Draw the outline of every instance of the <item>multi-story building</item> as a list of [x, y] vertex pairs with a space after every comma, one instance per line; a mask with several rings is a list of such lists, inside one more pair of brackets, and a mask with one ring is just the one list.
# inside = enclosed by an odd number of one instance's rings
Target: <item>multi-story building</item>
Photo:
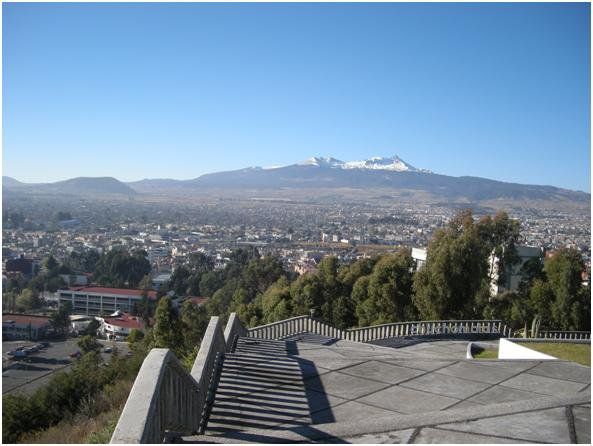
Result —
[[[72, 304], [73, 314], [100, 315], [108, 315], [114, 313], [118, 310], [122, 312], [131, 312], [134, 307], [134, 303], [141, 301], [143, 290], [135, 289], [126, 289], [89, 286], [90, 287], [73, 287], [66, 289], [58, 290], [60, 306], [68, 301]], [[156, 291], [147, 291], [147, 297], [152, 300], [156, 300]]]

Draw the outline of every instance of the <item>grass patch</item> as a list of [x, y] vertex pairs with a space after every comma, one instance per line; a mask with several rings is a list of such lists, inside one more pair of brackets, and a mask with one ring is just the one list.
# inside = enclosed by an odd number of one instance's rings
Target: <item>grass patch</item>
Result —
[[485, 349], [473, 355], [474, 359], [498, 359], [498, 351], [496, 350], [489, 349]]
[[571, 361], [590, 367], [591, 365], [591, 344], [553, 343], [526, 342], [524, 343], [517, 343], [520, 345], [560, 359]]

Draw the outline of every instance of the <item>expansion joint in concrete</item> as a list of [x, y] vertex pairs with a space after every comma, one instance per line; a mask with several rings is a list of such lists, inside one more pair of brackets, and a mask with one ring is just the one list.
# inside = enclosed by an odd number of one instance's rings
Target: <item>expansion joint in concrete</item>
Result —
[[567, 419], [568, 427], [569, 434], [571, 443], [576, 444], [577, 442], [576, 429], [574, 419], [574, 415], [572, 411], [572, 407], [573, 406], [569, 405], [565, 407], [565, 415]]

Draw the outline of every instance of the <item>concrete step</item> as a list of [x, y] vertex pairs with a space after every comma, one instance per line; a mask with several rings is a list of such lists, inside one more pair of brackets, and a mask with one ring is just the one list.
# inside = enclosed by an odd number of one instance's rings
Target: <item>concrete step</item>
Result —
[[[508, 361], [496, 360], [478, 361], [465, 359], [466, 341], [413, 342], [393, 348], [330, 339], [270, 341], [240, 338], [235, 352], [226, 356], [205, 436], [183, 437], [185, 442], [230, 443], [341, 442], [345, 441], [374, 443], [423, 442], [488, 442], [492, 443], [519, 442], [573, 442], [590, 439], [590, 368], [564, 361], [518, 360]], [[519, 422], [509, 422], [518, 417]]]

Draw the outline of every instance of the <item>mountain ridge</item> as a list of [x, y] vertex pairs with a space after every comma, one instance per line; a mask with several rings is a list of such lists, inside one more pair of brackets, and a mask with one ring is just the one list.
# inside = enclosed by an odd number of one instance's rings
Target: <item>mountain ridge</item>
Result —
[[300, 162], [284, 166], [262, 167], [248, 167], [236, 170], [208, 173], [190, 180], [162, 179], [146, 179], [124, 183], [112, 177], [81, 177], [53, 183], [28, 184], [9, 177], [3, 177], [3, 188], [16, 191], [31, 191], [47, 193], [90, 194], [120, 194], [127, 195], [139, 194], [198, 193], [210, 190], [292, 190], [297, 189], [314, 192], [316, 188], [327, 189], [349, 188], [354, 189], [388, 189], [418, 193], [427, 193], [437, 199], [448, 201], [467, 201], [474, 202], [505, 199], [518, 200], [551, 200], [557, 202], [563, 200], [582, 203], [590, 200], [590, 193], [545, 185], [533, 185], [507, 182], [473, 176], [454, 177], [417, 168], [395, 155], [391, 157], [373, 157], [360, 161], [344, 161], [331, 157], [313, 157]]

